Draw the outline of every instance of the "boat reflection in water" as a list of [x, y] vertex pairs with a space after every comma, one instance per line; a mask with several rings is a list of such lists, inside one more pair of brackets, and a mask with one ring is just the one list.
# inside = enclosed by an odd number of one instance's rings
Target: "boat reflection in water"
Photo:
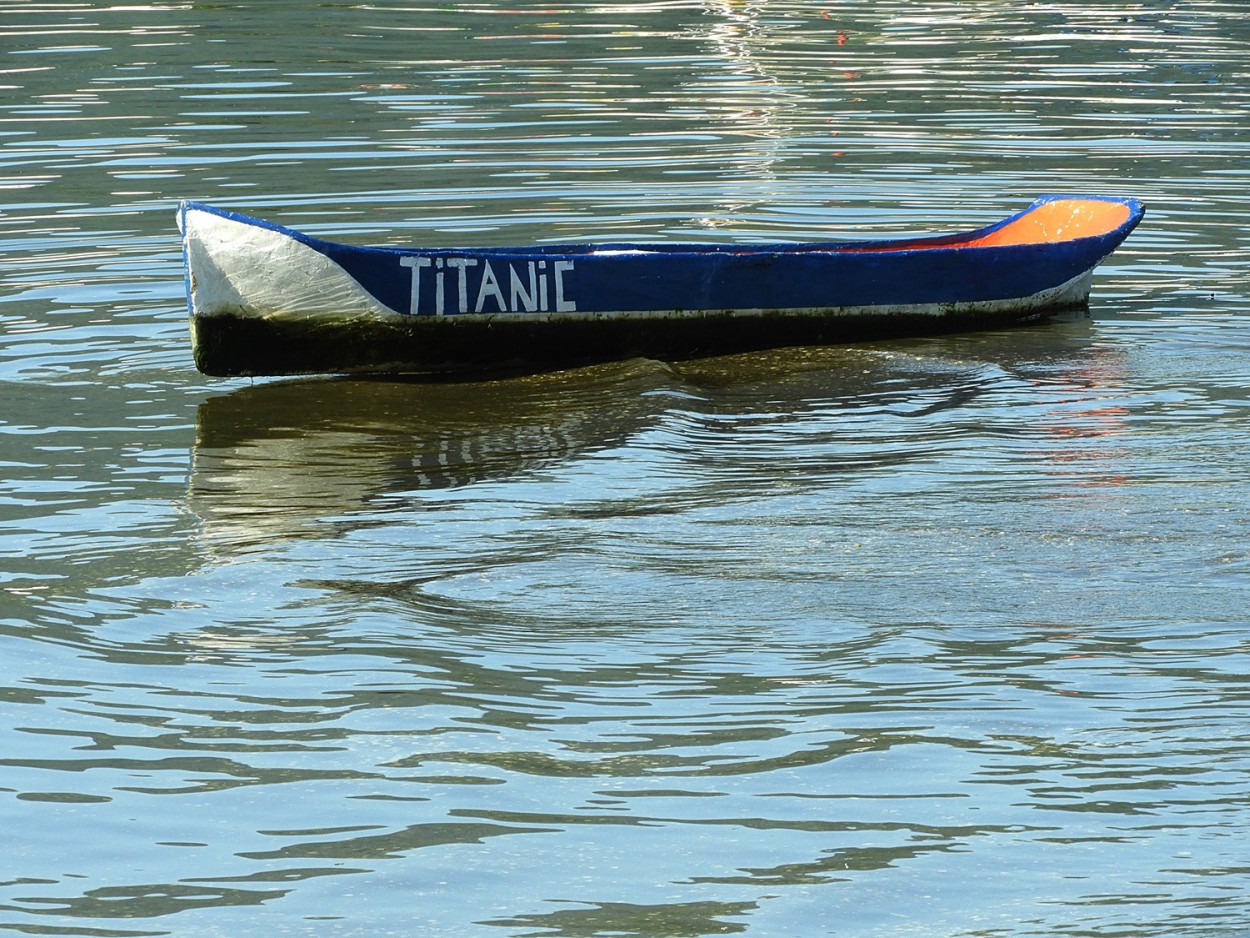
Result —
[[211, 544], [246, 549], [276, 537], [321, 537], [368, 522], [343, 516], [375, 505], [388, 495], [421, 490], [451, 489], [514, 477], [557, 464], [575, 455], [620, 444], [663, 404], [647, 394], [666, 382], [665, 366], [651, 362], [628, 362], [613, 366], [467, 382], [426, 382], [401, 380], [311, 379], [252, 386], [206, 400], [197, 410], [197, 431], [189, 498]]
[[[845, 485], [867, 472], [904, 469], [908, 464], [941, 457], [956, 430], [961, 436], [982, 419], [1012, 423], [1009, 411], [1016, 397], [1021, 425], [993, 430], [1022, 457], [1054, 458], [1057, 419], [1069, 446], [1080, 429], [1080, 399], [1091, 393], [1093, 407], [1103, 392], [1081, 387], [1096, 351], [1085, 340], [1089, 323], [1076, 319], [1063, 324], [926, 340], [845, 347], [785, 349], [671, 365], [642, 359], [557, 372], [463, 382], [339, 379], [294, 380], [248, 387], [206, 400], [200, 407], [188, 503], [203, 525], [204, 543], [218, 560], [283, 539], [320, 538], [387, 521], [397, 509], [412, 510], [412, 494], [515, 481], [620, 447], [626, 460], [650, 451], [662, 464], [647, 462], [657, 490], [704, 491], [707, 500], [754, 496], [776, 485]], [[583, 511], [602, 493], [578, 491]]]

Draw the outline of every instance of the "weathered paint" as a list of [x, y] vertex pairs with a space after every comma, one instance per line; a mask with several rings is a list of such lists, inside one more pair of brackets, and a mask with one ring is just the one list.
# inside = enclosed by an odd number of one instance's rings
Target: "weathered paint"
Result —
[[748, 245], [586, 245], [474, 250], [364, 248], [324, 241], [293, 230], [194, 202], [180, 206], [196, 361], [210, 375], [437, 369], [482, 366], [527, 356], [536, 360], [603, 358], [640, 354], [680, 357], [717, 351], [940, 331], [1023, 318], [1086, 304], [1093, 269], [1139, 222], [1143, 208], [1134, 200], [1052, 196], [995, 225], [958, 235], [873, 242]]

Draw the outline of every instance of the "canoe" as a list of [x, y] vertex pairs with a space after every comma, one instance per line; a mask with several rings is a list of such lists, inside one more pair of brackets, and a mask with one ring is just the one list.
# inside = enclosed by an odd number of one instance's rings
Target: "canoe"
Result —
[[1144, 211], [1136, 199], [1051, 195], [994, 224], [957, 234], [843, 242], [745, 244], [613, 243], [470, 249], [363, 247], [333, 242], [219, 207], [186, 200], [179, 206], [194, 359], [201, 372], [216, 376], [346, 373], [461, 372], [641, 357], [673, 360], [768, 348], [923, 335], [991, 327], [1087, 306], [1093, 271], [1137, 225]]

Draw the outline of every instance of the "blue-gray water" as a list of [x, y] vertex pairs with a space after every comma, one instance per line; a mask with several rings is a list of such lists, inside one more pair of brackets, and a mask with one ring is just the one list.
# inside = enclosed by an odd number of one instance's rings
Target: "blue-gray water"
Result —
[[[1250, 932], [1250, 482], [1250, 136], [1250, 21], [1241, 2], [671, 0], [623, 3], [451, 2], [7, 3], [0, 10], [0, 932], [35, 935], [834, 936], [1239, 936]], [[349, 241], [442, 246], [589, 239], [802, 239], [945, 231], [981, 225], [1055, 190], [1138, 196], [1148, 218], [1097, 276], [1091, 314], [1018, 330], [681, 363], [638, 361], [481, 384], [209, 380], [191, 367], [174, 214], [177, 198], [199, 198]]]

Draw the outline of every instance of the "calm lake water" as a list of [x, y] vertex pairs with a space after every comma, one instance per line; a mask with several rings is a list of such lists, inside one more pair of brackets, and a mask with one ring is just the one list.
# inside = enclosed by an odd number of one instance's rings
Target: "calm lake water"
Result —
[[[1250, 18], [1239, 1], [660, 0], [635, 2], [33, 2], [6, 0], [0, 13], [0, 932], [34, 935], [837, 936], [1240, 936], [1250, 932], [1250, 141]], [[949, 231], [986, 224], [1050, 191], [1141, 197], [1147, 220], [1097, 276], [1091, 314], [1009, 331], [675, 363], [642, 360], [479, 384], [210, 380], [191, 366], [174, 206], [195, 197], [352, 242], [449, 246], [588, 239], [803, 239]]]

